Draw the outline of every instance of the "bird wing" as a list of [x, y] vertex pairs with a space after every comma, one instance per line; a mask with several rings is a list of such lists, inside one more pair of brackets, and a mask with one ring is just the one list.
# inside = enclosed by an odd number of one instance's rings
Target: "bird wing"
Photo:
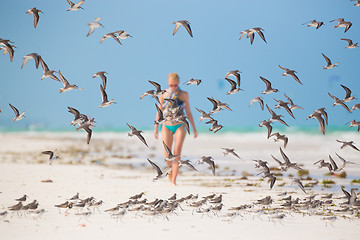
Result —
[[87, 136], [87, 144], [89, 144], [91, 139], [92, 133], [92, 131], [89, 127], [89, 125], [86, 125], [82, 128], [88, 133]]
[[103, 102], [108, 102], [108, 98], [106, 93], [102, 85], [100, 83], [100, 89], [102, 97]]
[[178, 30], [180, 26], [180, 23], [178, 22], [173, 22], [175, 25], [174, 32], [173, 30], [173, 35], [175, 35], [175, 34]]
[[290, 160], [289, 159], [283, 151], [281, 147], [280, 148], [280, 152], [282, 156], [285, 161], [285, 163], [290, 164], [291, 164]]
[[140, 134], [142, 133], [139, 133], [135, 135], [148, 147], [148, 143], [147, 145], [145, 138]]
[[37, 11], [36, 12], [32, 12], [32, 13], [34, 17], [34, 28], [36, 28], [39, 20], [39, 15]]
[[75, 119], [79, 118], [80, 117], [80, 113], [77, 109], [70, 107], [68, 107], [70, 113], [74, 114], [75, 115]]
[[71, 8], [72, 7], [75, 5], [75, 4], [69, 0], [67, 0], [67, 1]]
[[341, 189], [345, 195], [348, 200], [349, 200], [351, 196], [349, 192], [348, 192], [343, 188], [341, 188]]
[[207, 97], [208, 100], [211, 101], [212, 105], [213, 103], [213, 109], [211, 110], [215, 110], [218, 106], [217, 100], [216, 102], [214, 99]]
[[226, 78], [225, 78], [231, 85], [231, 90], [230, 91], [234, 90], [235, 88], [236, 90], [237, 83], [234, 81], [230, 79]]
[[159, 167], [153, 162], [149, 159], [147, 158], [148, 161], [153, 167], [156, 171], [159, 176], [163, 174], [163, 173]]
[[49, 71], [49, 69], [47, 65], [44, 61], [40, 55], [40, 59], [39, 59], [43, 70], [44, 72]]
[[106, 89], [107, 81], [107, 77], [105, 76], [105, 72], [101, 72], [101, 74], [99, 74], [100, 78], [102, 79], [104, 90]]
[[60, 69], [59, 71], [59, 75], [60, 79], [64, 86], [65, 87], [71, 84], [69, 84], [69, 83], [61, 73]]
[[334, 171], [338, 170], [338, 167], [336, 163], [331, 156], [332, 155], [329, 155], [329, 159], [331, 164]]
[[9, 105], [12, 109], [14, 112], [16, 117], [20, 115], [18, 109], [9, 103]]
[[269, 112], [272, 116], [275, 115], [276, 115], [274, 111], [270, 109], [268, 105], [266, 103], [266, 106]]
[[192, 31], [190, 27], [190, 24], [186, 21], [187, 22], [183, 22], [183, 24], [182, 24], [185, 28], [191, 37], [193, 37]]
[[302, 85], [304, 85], [302, 83], [294, 72], [293, 72], [288, 75], [290, 75], [299, 83]]
[[130, 131], [136, 131], [137, 129], [136, 128], [132, 126], [127, 123], [126, 122], [127, 126], [132, 130]]
[[49, 158], [50, 160], [53, 156], [55, 154], [51, 151], [43, 151], [42, 154], [45, 154], [50, 155]]
[[156, 103], [155, 104], [158, 114], [159, 118], [159, 120], [165, 119], [163, 117], [163, 112], [162, 111]]
[[330, 59], [322, 53], [322, 55], [325, 59], [327, 63], [327, 65], [331, 65], [332, 64]]
[[[83, 1], [79, 1], [78, 3], [74, 4], [74, 8], [80, 7], [83, 3], [84, 5], [85, 0], [81, 0]], [[68, 1], [69, 3], [69, 0]]]
[[343, 87], [343, 88], [346, 92], [346, 94], [345, 98], [349, 98], [351, 95], [351, 90], [347, 87], [343, 85], [340, 86]]
[[281, 167], [283, 163], [278, 159], [276, 158], [272, 155], [271, 155], [274, 160], [275, 160]]
[[171, 151], [167, 145], [166, 145], [164, 141], [163, 140], [163, 145], [167, 154], [167, 156], [168, 156], [172, 155]]
[[352, 45], [353, 43], [354, 42], [350, 39], [346, 39], [342, 38], [340, 39], [343, 40], [347, 41], [349, 45]]
[[285, 94], [287, 93], [284, 94], [286, 98], [287, 99], [289, 104], [292, 105], [293, 105], [293, 101]]
[[155, 87], [158, 93], [159, 92], [161, 91], [161, 85], [156, 82], [149, 80], [149, 84], [150, 83], [155, 86]]
[[256, 31], [263, 40], [263, 41], [267, 43], [265, 39], [265, 37], [262, 31], [260, 30], [256, 30]]
[[280, 68], [286, 71], [289, 70], [289, 69], [282, 67], [279, 65]]
[[266, 84], [266, 89], [271, 89], [271, 82], [265, 78], [264, 78], [260, 76], [261, 80]]

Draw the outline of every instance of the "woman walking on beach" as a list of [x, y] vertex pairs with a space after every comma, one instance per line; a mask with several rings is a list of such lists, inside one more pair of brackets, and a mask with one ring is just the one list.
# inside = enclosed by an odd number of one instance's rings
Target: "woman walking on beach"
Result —
[[[169, 89], [166, 90], [166, 93], [162, 94], [159, 99], [160, 101], [159, 107], [163, 112], [164, 118], [170, 114], [172, 109], [176, 107], [180, 110], [177, 110], [176, 116], [184, 115], [184, 108], [187, 117], [192, 127], [195, 139], [197, 136], [197, 131], [193, 119], [190, 108], [189, 99], [188, 93], [179, 89], [179, 77], [177, 73], [170, 73], [168, 76], [168, 81]], [[162, 139], [172, 152], [175, 155], [181, 156], [181, 152], [184, 140], [186, 135], [186, 131], [185, 124], [176, 122], [172, 122], [168, 120], [160, 127]], [[178, 157], [172, 162], [166, 161], [169, 168], [172, 167], [172, 169], [168, 176], [169, 180], [174, 185], [176, 185], [176, 178], [178, 173], [179, 163], [180, 157]], [[158, 139], [158, 124], [155, 124], [154, 134], [156, 139]], [[163, 99], [171, 99], [175, 100], [176, 104], [174, 105], [172, 100], [168, 101]], [[165, 148], [164, 151], [165, 158], [168, 157]], [[156, 120], [158, 120], [158, 113], [156, 116]], [[174, 141], [174, 149], [172, 147]]]

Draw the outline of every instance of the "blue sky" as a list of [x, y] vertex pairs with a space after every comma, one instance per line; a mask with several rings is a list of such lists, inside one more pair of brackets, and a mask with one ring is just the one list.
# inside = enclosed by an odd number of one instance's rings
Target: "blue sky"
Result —
[[[0, 91], [0, 127], [5, 128], [20, 128], [36, 123], [50, 128], [73, 129], [69, 124], [73, 116], [67, 112], [67, 106], [71, 106], [88, 115], [95, 117], [97, 128], [122, 127], [128, 122], [139, 128], [151, 128], [155, 117], [154, 100], [150, 98], [138, 99], [142, 93], [152, 88], [148, 80], [158, 81], [162, 86], [167, 87], [167, 73], [178, 72], [182, 83], [191, 78], [203, 79], [200, 86], [181, 86], [189, 92], [192, 112], [198, 126], [206, 126], [197, 120], [199, 115], [195, 107], [210, 111], [212, 106], [206, 97], [211, 96], [228, 103], [234, 112], [224, 111], [216, 114], [215, 118], [226, 127], [253, 127], [271, 115], [266, 111], [261, 111], [257, 104], [249, 108], [250, 99], [258, 96], [265, 87], [259, 76], [269, 79], [280, 92], [264, 96], [264, 101], [274, 109], [274, 98], [285, 100], [284, 93], [291, 97], [296, 104], [302, 106], [305, 110], [294, 110], [296, 120], [292, 119], [283, 109], [277, 111], [291, 127], [308, 126], [319, 127], [315, 120], [304, 120], [318, 107], [327, 107], [330, 126], [340, 126], [353, 119], [360, 120], [360, 110], [350, 113], [341, 107], [332, 107], [332, 100], [327, 93], [343, 98], [345, 93], [340, 84], [347, 86], [360, 98], [360, 84], [358, 73], [360, 58], [359, 49], [344, 49], [347, 43], [339, 38], [348, 38], [360, 43], [360, 8], [349, 1], [187, 1], [178, 2], [170, 1], [85, 1], [84, 10], [67, 12], [68, 5], [66, 1], [2, 1], [0, 12], [1, 27], [0, 38], [11, 39], [16, 47], [14, 62], [9, 62], [9, 56], [0, 55], [0, 77], [2, 84]], [[32, 60], [21, 71], [22, 57], [33, 52], [39, 53], [51, 69], [62, 72], [69, 82], [83, 88], [83, 92], [76, 90], [60, 94], [59, 89], [63, 85], [48, 78], [41, 81], [42, 69], [36, 69]], [[115, 99], [118, 104], [100, 109], [101, 99], [99, 87], [100, 79], [91, 77], [97, 71], [109, 72], [107, 91], [109, 99]], [[237, 69], [241, 71], [241, 88], [245, 90], [235, 95], [226, 96], [230, 86], [224, 79], [226, 72]], [[268, 43], [263, 42], [257, 35], [252, 46], [247, 38], [239, 39], [241, 31], [253, 27], [262, 27]], [[102, 35], [117, 30], [125, 30], [134, 37], [122, 41], [122, 47], [110, 38], [100, 43]], [[180, 28], [176, 35], [172, 36], [173, 26], [172, 21], [184, 19], [190, 22], [194, 37], [190, 37], [184, 29]], [[336, 28], [328, 21], [342, 17], [354, 24], [346, 34], [343, 28]], [[43, 10], [37, 29], [33, 28], [33, 17], [24, 13], [33, 6]], [[89, 29], [86, 24], [97, 17], [101, 17], [104, 28], [98, 29], [90, 36], [85, 37]], [[283, 77], [279, 64], [297, 71], [303, 87], [290, 77]], [[12, 103], [21, 111], [26, 111], [26, 118], [16, 123], [12, 123], [13, 113], [7, 103]], [[321, 69], [325, 64], [321, 52], [331, 58], [333, 62], [339, 62], [339, 67], [329, 70]], [[318, 30], [301, 25], [313, 18], [326, 24]], [[356, 100], [347, 105], [351, 106], [360, 101]]]

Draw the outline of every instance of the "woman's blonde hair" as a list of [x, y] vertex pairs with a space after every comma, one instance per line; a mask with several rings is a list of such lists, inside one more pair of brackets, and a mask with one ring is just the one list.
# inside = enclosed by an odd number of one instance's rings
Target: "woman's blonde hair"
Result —
[[173, 79], [179, 81], [179, 76], [175, 71], [174, 73], [170, 73], [168, 76], [169, 81], [171, 79]]

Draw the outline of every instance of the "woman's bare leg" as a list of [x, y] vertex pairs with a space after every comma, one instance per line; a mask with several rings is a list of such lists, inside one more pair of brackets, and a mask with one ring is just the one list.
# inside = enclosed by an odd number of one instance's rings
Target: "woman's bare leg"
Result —
[[[172, 149], [173, 137], [173, 133], [163, 125], [162, 128], [162, 139], [167, 146], [168, 146], [171, 151]], [[168, 178], [171, 183], [172, 179], [172, 171], [170, 171], [168, 177]], [[163, 146], [164, 152], [164, 156], [166, 157], [163, 159], [168, 158], [167, 153], [164, 147]], [[172, 163], [168, 161], [166, 161], [167, 166], [170, 168], [172, 165]]]
[[[176, 155], [180, 156], [184, 140], [186, 135], [186, 132], [183, 124], [175, 133], [175, 139], [174, 150], [173, 154]], [[172, 166], [172, 174], [171, 183], [174, 185], [176, 185], [176, 180], [178, 172], [178, 168], [180, 157], [177, 157]]]

